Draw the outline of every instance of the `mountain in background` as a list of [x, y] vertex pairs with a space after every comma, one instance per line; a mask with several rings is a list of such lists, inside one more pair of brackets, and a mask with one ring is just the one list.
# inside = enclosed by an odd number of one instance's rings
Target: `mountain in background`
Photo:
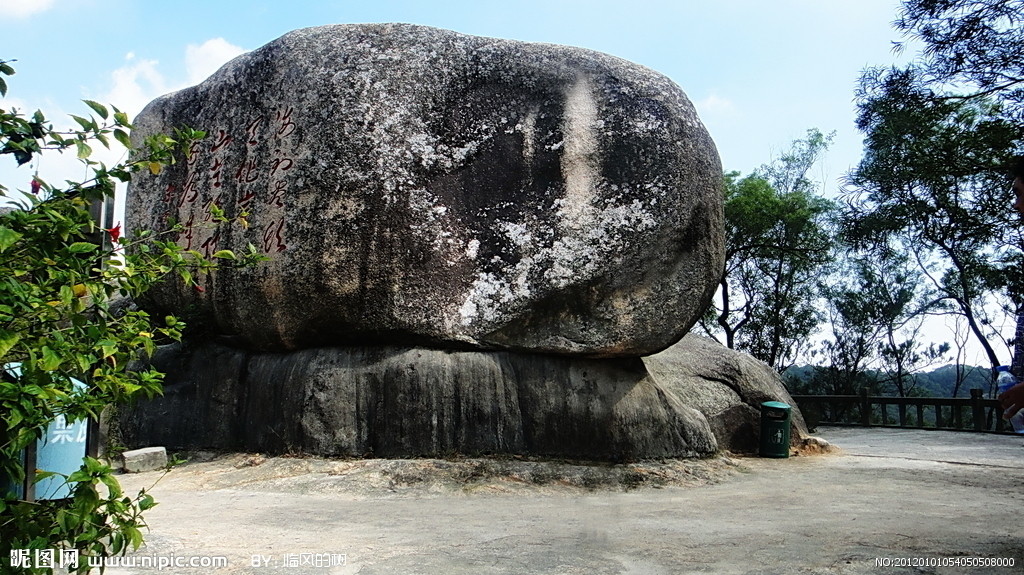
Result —
[[[956, 383], [956, 366], [949, 364], [931, 371], [918, 373], [913, 376], [915, 382], [907, 395], [923, 397], [952, 397]], [[991, 385], [991, 369], [977, 366], [961, 366], [966, 376], [957, 391], [956, 397], [970, 398], [970, 388], [981, 388], [985, 393], [985, 397], [989, 396]], [[812, 394], [824, 392], [808, 389], [816, 366], [804, 365], [789, 368], [784, 374], [784, 380], [791, 392]], [[877, 371], [869, 371], [865, 374], [872, 380], [882, 382], [881, 395], [896, 395], [891, 385], [884, 385], [885, 374]]]

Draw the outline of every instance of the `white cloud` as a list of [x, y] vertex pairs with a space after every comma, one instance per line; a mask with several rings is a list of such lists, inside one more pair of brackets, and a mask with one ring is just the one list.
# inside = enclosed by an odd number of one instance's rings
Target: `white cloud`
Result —
[[[133, 51], [125, 55], [125, 64], [111, 73], [111, 88], [99, 101], [113, 104], [133, 119], [149, 102], [162, 95], [201, 82], [229, 60], [245, 52], [242, 48], [233, 45], [222, 38], [215, 38], [198, 45], [186, 45], [184, 58], [186, 78], [178, 81], [168, 80], [158, 61], [138, 58]], [[115, 221], [124, 222], [124, 188], [119, 186], [115, 208]], [[113, 151], [97, 150], [104, 160], [118, 160], [117, 155], [124, 155], [124, 149], [117, 142], [112, 142]]]
[[229, 60], [247, 51], [242, 48], [231, 44], [222, 38], [213, 38], [200, 45], [187, 45], [185, 60], [189, 86], [203, 81]]
[[127, 64], [115, 70], [111, 74], [112, 84], [110, 90], [101, 100], [112, 103], [131, 117], [140, 112], [143, 107], [156, 97], [172, 90], [158, 68], [159, 61], [154, 60], [136, 59], [134, 54], [130, 53], [126, 56]]
[[159, 61], [137, 58], [134, 52], [130, 52], [125, 56], [126, 64], [111, 73], [112, 86], [109, 92], [102, 97], [101, 101], [113, 103], [132, 117], [142, 110], [145, 105], [161, 95], [199, 83], [228, 61], [247, 51], [239, 47], [231, 44], [222, 38], [214, 38], [197, 45], [191, 44], [185, 47], [184, 59], [186, 78], [176, 81], [169, 80], [162, 70]]
[[735, 116], [738, 112], [736, 105], [730, 100], [721, 97], [713, 93], [707, 97], [694, 103], [700, 115]]
[[0, 3], [0, 18], [10, 18], [15, 19], [26, 18], [33, 15], [50, 9], [54, 4], [54, 0], [2, 0]]

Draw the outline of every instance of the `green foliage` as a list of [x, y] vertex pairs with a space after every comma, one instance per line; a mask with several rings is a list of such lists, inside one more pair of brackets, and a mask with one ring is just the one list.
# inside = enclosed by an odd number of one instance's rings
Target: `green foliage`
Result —
[[[921, 69], [925, 83], [933, 86], [958, 85], [968, 97], [983, 96], [995, 96], [1009, 106], [1010, 118], [1017, 124], [1024, 123], [1024, 23], [1024, 0], [904, 0], [895, 26], [909, 38], [924, 45]], [[903, 50], [904, 44], [897, 44]]]
[[839, 272], [824, 290], [831, 314], [832, 338], [824, 340], [820, 351], [827, 365], [837, 370], [845, 380], [855, 379], [852, 374], [862, 372], [870, 366], [875, 369], [874, 384], [899, 396], [910, 396], [916, 384], [918, 372], [938, 362], [949, 349], [948, 344], [923, 344], [920, 335], [927, 314], [940, 312], [946, 309], [928, 286], [903, 249], [887, 249], [868, 254], [857, 254], [849, 250], [839, 267]]
[[954, 0], [907, 0], [897, 27], [926, 44], [922, 59], [903, 69], [872, 69], [864, 73], [858, 94], [858, 126], [865, 134], [865, 156], [851, 177], [845, 200], [849, 207], [843, 234], [856, 249], [872, 253], [887, 249], [894, 239], [909, 248], [925, 279], [967, 324], [976, 340], [983, 346], [993, 367], [1001, 362], [988, 339], [996, 334], [987, 327], [986, 308], [999, 290], [1010, 296], [1018, 318], [1022, 300], [1022, 241], [1018, 223], [1010, 209], [1011, 197], [1008, 167], [1022, 146], [1020, 127], [1024, 98], [1020, 88], [1022, 63], [996, 55], [1024, 54], [1024, 32], [1021, 28], [1021, 2], [970, 2]]
[[818, 275], [831, 258], [832, 241], [826, 226], [827, 215], [835, 208], [831, 202], [815, 194], [814, 185], [805, 176], [832, 139], [812, 129], [805, 139], [794, 142], [791, 150], [774, 162], [743, 178], [735, 172], [725, 174], [726, 266], [716, 307], [704, 318], [703, 325], [709, 333], [722, 332], [728, 347], [746, 351], [772, 366], [781, 369], [794, 360], [821, 319], [815, 305]]
[[25, 567], [7, 569], [10, 550], [27, 550], [30, 557], [34, 557], [36, 550], [73, 549], [80, 553], [78, 567], [70, 572], [88, 573], [88, 557], [100, 558], [120, 554], [139, 548], [143, 541], [142, 530], [146, 526], [141, 514], [156, 505], [154, 498], [143, 490], [134, 497], [126, 496], [122, 491], [111, 468], [92, 458], [85, 458], [81, 469], [66, 478], [73, 487], [71, 499], [33, 502], [14, 501], [6, 498], [0, 505], [0, 516], [4, 522], [3, 534], [14, 538], [3, 540], [4, 556], [0, 565], [0, 572], [25, 573], [50, 573], [53, 569]]
[[[95, 116], [72, 116], [78, 128], [67, 132], [56, 131], [39, 111], [28, 118], [13, 110], [0, 110], [0, 158], [9, 155], [21, 166], [45, 152], [72, 151], [91, 172], [91, 179], [53, 187], [36, 173], [25, 178], [30, 190], [15, 193], [0, 185], [0, 194], [17, 207], [0, 213], [0, 408], [0, 486], [17, 484], [26, 477], [21, 453], [60, 415], [68, 422], [97, 416], [105, 406], [160, 393], [162, 374], [152, 370], [128, 370], [129, 363], [153, 352], [159, 340], [178, 340], [185, 325], [174, 317], [154, 318], [125, 304], [171, 274], [190, 282], [222, 265], [248, 265], [262, 258], [252, 249], [242, 257], [223, 250], [210, 259], [195, 251], [186, 251], [173, 240], [179, 229], [162, 236], [144, 231], [129, 239], [120, 237], [120, 226], [102, 231], [90, 215], [89, 206], [112, 195], [117, 181], [127, 181], [138, 170], [157, 171], [178, 160], [191, 143], [206, 134], [185, 128], [172, 135], [153, 138], [127, 162], [110, 167], [90, 159], [95, 145], [110, 146], [110, 138], [128, 144], [128, 117], [116, 108], [85, 101]], [[137, 548], [141, 542], [142, 512], [155, 504], [146, 492], [134, 497], [124, 496], [110, 468], [86, 457], [80, 470], [65, 478], [74, 495], [68, 501], [24, 502], [7, 493], [0, 504], [0, 566], [7, 566], [10, 549], [78, 549], [84, 556], [78, 572], [87, 572], [84, 555], [101, 557]], [[8, 63], [0, 63], [0, 75], [13, 73]]]

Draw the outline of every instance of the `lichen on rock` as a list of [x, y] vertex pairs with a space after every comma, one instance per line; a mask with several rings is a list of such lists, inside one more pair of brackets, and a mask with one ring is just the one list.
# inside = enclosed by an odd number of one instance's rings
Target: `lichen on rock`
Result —
[[[721, 167], [715, 147], [682, 89], [660, 74], [624, 60], [579, 48], [476, 37], [409, 24], [332, 25], [298, 30], [232, 61], [203, 83], [155, 100], [135, 120], [134, 140], [184, 124], [210, 132], [187, 159], [156, 175], [142, 174], [131, 185], [127, 210], [131, 227], [162, 231], [183, 222], [180, 244], [209, 253], [254, 244], [272, 260], [257, 270], [224, 270], [206, 279], [204, 293], [171, 283], [153, 293], [150, 305], [163, 311], [202, 310], [217, 332], [238, 336], [254, 349], [283, 351], [322, 345], [404, 344], [610, 357], [649, 354], [673, 344], [693, 325], [713, 294], [723, 260]], [[218, 205], [230, 218], [246, 214], [248, 229], [214, 224], [209, 206]]]

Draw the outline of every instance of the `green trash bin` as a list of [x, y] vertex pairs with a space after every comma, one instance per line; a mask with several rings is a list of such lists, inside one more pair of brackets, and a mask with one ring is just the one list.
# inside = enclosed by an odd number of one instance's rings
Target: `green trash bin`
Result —
[[791, 406], [785, 403], [776, 401], [769, 401], [761, 403], [760, 450], [760, 456], [774, 458], [788, 458], [790, 449]]

